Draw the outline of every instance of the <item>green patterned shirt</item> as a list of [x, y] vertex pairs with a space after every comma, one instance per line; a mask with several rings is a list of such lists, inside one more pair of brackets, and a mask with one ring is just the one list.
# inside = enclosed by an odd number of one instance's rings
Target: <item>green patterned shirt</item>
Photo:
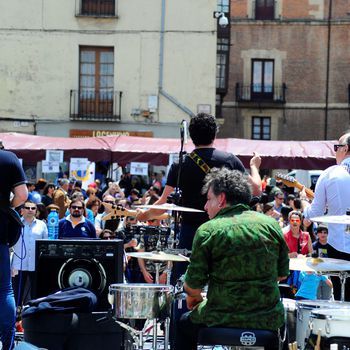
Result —
[[277, 281], [278, 276], [287, 276], [289, 272], [288, 248], [284, 240], [282, 232], [276, 220], [265, 215], [249, 210], [249, 206], [241, 205], [236, 205], [221, 210], [216, 217], [200, 226], [196, 233], [192, 248], [191, 261], [185, 276], [185, 282], [190, 288], [201, 289], [208, 284], [207, 298], [191, 314], [191, 320], [195, 323], [201, 323], [211, 326], [220, 326], [276, 330], [284, 324], [284, 310], [281, 301]]

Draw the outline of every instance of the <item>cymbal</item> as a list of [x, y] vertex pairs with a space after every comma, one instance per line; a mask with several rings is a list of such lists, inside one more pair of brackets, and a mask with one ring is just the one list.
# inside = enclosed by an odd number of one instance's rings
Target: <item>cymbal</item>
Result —
[[326, 216], [322, 216], [311, 218], [310, 220], [312, 221], [325, 223], [344, 224], [349, 224], [350, 226], [350, 215], [324, 215]]
[[291, 270], [305, 271], [324, 272], [346, 271], [350, 270], [350, 261], [330, 258], [291, 258], [289, 264], [290, 271]]
[[158, 261], [165, 261], [184, 262], [188, 262], [189, 260], [190, 259], [182, 255], [168, 254], [167, 253], [154, 251], [155, 252], [134, 252], [126, 253], [127, 256], [138, 258], [151, 260]]
[[175, 205], [176, 204], [165, 203], [164, 204], [154, 205], [144, 205], [136, 206], [140, 208], [151, 209], [170, 210], [174, 211], [191, 212], [204, 212], [203, 210], [199, 210], [197, 209], [179, 206]]

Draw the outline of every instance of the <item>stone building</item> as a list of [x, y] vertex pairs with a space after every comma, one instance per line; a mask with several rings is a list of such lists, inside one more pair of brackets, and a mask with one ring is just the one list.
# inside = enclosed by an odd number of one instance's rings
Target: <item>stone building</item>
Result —
[[179, 123], [199, 111], [215, 112], [215, 68], [216, 22], [212, 15], [217, 5], [215, 0], [178, 0], [174, 1], [164, 0], [64, 0], [56, 1], [34, 0], [13, 0], [2, 3], [0, 14], [0, 132], [11, 131], [53, 136], [88, 136], [120, 133], [124, 134], [163, 137], [179, 137]]
[[222, 96], [221, 115], [224, 119], [220, 132], [220, 137], [233, 137], [253, 139], [292, 140], [334, 139], [349, 127], [350, 114], [349, 103], [350, 63], [350, 2], [343, 0], [230, 0], [230, 31], [229, 64], [227, 68], [227, 92]]

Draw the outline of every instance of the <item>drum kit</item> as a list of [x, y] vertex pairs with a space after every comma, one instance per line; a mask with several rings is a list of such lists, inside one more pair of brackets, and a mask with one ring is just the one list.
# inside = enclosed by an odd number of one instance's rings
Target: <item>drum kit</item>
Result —
[[[123, 328], [127, 330], [132, 337], [134, 342], [134, 348], [141, 350], [144, 349], [144, 339], [148, 329], [147, 322], [141, 331], [131, 326], [135, 320], [145, 320], [150, 321], [153, 325], [153, 349], [158, 349], [157, 336], [158, 321], [164, 322], [164, 349], [169, 349], [170, 318], [172, 305], [174, 298], [174, 287], [170, 283], [170, 278], [168, 277], [167, 284], [159, 284], [160, 267], [161, 263], [182, 262], [188, 262], [189, 258], [185, 256], [192, 252], [185, 249], [168, 248], [168, 244], [157, 244], [157, 250], [149, 252], [130, 252], [126, 253], [127, 257], [150, 260], [154, 262], [155, 266], [155, 284], [140, 283], [120, 284], [113, 284], [109, 286], [108, 300], [112, 307], [111, 313], [115, 321]], [[165, 229], [140, 226], [133, 226], [133, 232], [135, 236], [142, 236], [149, 235], [160, 242], [164, 243], [169, 237], [169, 232]], [[164, 204], [162, 205], [141, 206], [147, 208], [176, 211], [197, 212], [203, 212], [195, 209], [177, 206], [173, 204]]]
[[[156, 268], [156, 275], [155, 284], [134, 283], [130, 284], [110, 284], [108, 299], [112, 307], [112, 316], [118, 324], [129, 332], [133, 339], [135, 349], [144, 349], [144, 342], [146, 329], [138, 330], [132, 327], [130, 321], [142, 319], [153, 323], [153, 349], [157, 349], [157, 327], [159, 320], [164, 321], [164, 349], [168, 350], [169, 344], [169, 330], [171, 311], [174, 298], [174, 287], [169, 284], [159, 284], [159, 263], [168, 262], [188, 262], [189, 258], [185, 256], [190, 252], [185, 250], [169, 248], [150, 252], [130, 252], [125, 255], [134, 258], [154, 260]], [[304, 349], [307, 340], [310, 335], [318, 335], [326, 338], [337, 337], [349, 337], [350, 321], [350, 303], [344, 302], [345, 284], [350, 268], [350, 261], [326, 258], [295, 258], [290, 260], [290, 270], [313, 271], [319, 274], [324, 273], [340, 277], [342, 289], [341, 297], [343, 301], [307, 300], [296, 301], [291, 299], [283, 299], [285, 311], [288, 315], [287, 324], [291, 340], [296, 340], [299, 349]], [[177, 206], [173, 204], [163, 204], [159, 205], [147, 205], [139, 207], [147, 209], [168, 210], [182, 212], [201, 212], [200, 210]], [[321, 217], [312, 219], [313, 221], [339, 223], [350, 225], [350, 215], [345, 217]]]

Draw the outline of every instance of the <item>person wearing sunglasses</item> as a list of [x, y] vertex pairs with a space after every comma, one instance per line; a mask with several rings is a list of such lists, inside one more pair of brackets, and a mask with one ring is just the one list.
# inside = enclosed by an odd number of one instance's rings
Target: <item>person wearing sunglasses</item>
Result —
[[[334, 146], [335, 157], [337, 164], [326, 169], [320, 176], [316, 184], [314, 198], [310, 205], [304, 188], [300, 193], [301, 198], [304, 211], [304, 215], [307, 219], [324, 215], [345, 215], [350, 206], [350, 131], [340, 137], [338, 141]], [[350, 261], [350, 237], [346, 230], [348, 225], [342, 224], [329, 223], [328, 228], [328, 243], [330, 247], [327, 249], [328, 257], [331, 258], [346, 260]], [[332, 278], [334, 294], [335, 300], [340, 300], [341, 290], [339, 278]], [[350, 279], [347, 279], [345, 290], [345, 301], [350, 301]]]
[[94, 226], [91, 221], [86, 219], [84, 215], [85, 209], [85, 205], [84, 201], [79, 199], [75, 199], [70, 203], [69, 208], [70, 214], [64, 218], [59, 221], [59, 231], [58, 238], [96, 238], [96, 231]]
[[312, 241], [308, 232], [305, 232], [301, 230], [302, 217], [302, 213], [299, 211], [291, 211], [288, 215], [289, 227], [290, 227], [289, 231], [285, 232], [284, 235], [285, 240], [289, 249], [289, 258], [296, 258], [300, 255], [307, 255], [312, 254], [313, 249], [312, 246]]
[[27, 200], [24, 205], [21, 211], [23, 224], [24, 224], [22, 237], [18, 241], [13, 248], [14, 252], [11, 268], [13, 285], [16, 305], [21, 306], [27, 301], [32, 298], [31, 287], [34, 283], [35, 267], [35, 259], [36, 245], [35, 241], [39, 239], [48, 239], [48, 231], [45, 222], [36, 218], [37, 206], [33, 201]]

